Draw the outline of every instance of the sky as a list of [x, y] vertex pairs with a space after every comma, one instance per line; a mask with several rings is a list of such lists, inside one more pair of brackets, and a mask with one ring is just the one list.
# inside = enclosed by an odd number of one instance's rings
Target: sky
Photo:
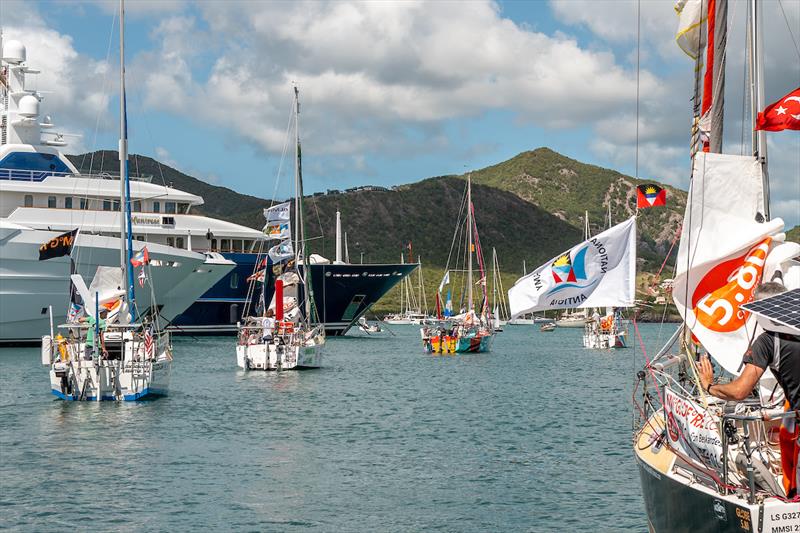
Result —
[[[150, 156], [206, 181], [266, 199], [290, 195], [292, 158], [283, 159], [294, 83], [300, 91], [305, 192], [370, 184], [388, 186], [489, 166], [543, 145], [578, 160], [684, 188], [688, 187], [693, 62], [674, 43], [677, 20], [672, 1], [649, 0], [451, 1], [234, 1], [126, 1], [126, 62], [130, 151]], [[44, 94], [42, 109], [62, 132], [70, 133], [68, 153], [117, 148], [119, 55], [116, 1], [1, 1], [0, 20], [5, 39], [20, 39], [27, 47], [28, 64], [43, 71], [28, 82]], [[771, 103], [800, 85], [800, 0], [764, 0], [765, 101]], [[747, 5], [743, 0], [730, 0], [724, 152], [737, 154], [749, 151], [748, 111], [744, 96], [744, 30]], [[800, 132], [767, 133], [773, 216], [782, 216], [790, 227], [800, 223]], [[637, 100], [639, 111], [638, 149], [636, 130]]]

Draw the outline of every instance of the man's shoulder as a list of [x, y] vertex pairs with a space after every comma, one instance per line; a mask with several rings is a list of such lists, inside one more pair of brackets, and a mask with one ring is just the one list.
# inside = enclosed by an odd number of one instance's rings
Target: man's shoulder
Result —
[[762, 368], [767, 368], [773, 352], [773, 338], [771, 333], [764, 332], [756, 338], [746, 353], [744, 358], [744, 362], [754, 364]]

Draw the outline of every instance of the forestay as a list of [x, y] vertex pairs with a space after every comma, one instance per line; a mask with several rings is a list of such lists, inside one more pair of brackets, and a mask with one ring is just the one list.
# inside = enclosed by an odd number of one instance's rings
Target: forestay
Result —
[[635, 296], [636, 230], [635, 216], [571, 248], [517, 281], [508, 293], [511, 316], [515, 317], [529, 312], [553, 309], [597, 307], [628, 307], [633, 305]]

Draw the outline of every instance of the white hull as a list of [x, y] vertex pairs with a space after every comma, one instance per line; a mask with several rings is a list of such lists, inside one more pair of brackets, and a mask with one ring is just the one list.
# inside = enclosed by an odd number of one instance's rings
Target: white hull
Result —
[[[61, 399], [75, 401], [134, 401], [167, 395], [169, 390], [172, 360], [168, 336], [163, 336], [154, 349], [157, 355], [152, 361], [144, 357], [144, 350], [142, 341], [126, 340], [125, 345], [125, 355], [123, 359], [111, 360], [85, 360], [83, 356], [86, 352], [86, 345], [76, 343], [66, 346], [70, 356], [67, 361], [58, 361], [52, 364], [50, 370], [51, 392]], [[50, 341], [47, 335], [44, 342], [44, 351], [49, 347]], [[92, 350], [90, 346], [87, 353], [91, 355]]]
[[507, 322], [507, 325], [513, 326], [524, 325], [532, 325], [536, 324], [534, 319], [529, 319], [515, 318], [517, 319], [512, 319]]
[[626, 340], [626, 333], [585, 333], [583, 337], [583, 342], [584, 348], [593, 349], [600, 349], [623, 348], [627, 347]]
[[555, 321], [555, 324], [560, 328], [583, 328], [586, 323], [587, 318], [582, 318], [578, 319], [560, 319]]
[[[66, 322], [70, 283], [70, 258], [63, 257], [42, 261], [38, 260], [39, 246], [59, 233], [31, 229], [2, 222], [0, 229], [0, 343], [40, 342], [42, 335], [49, 333], [48, 307], [52, 306], [55, 325]], [[209, 259], [205, 255], [160, 245], [147, 244], [150, 259], [160, 261], [161, 266], [150, 265], [147, 269], [149, 278], [143, 288], [135, 283], [135, 291], [138, 308], [142, 311], [151, 305], [151, 286], [161, 307], [160, 315], [166, 323], [185, 310], [235, 266], [233, 262], [222, 259]], [[99, 266], [119, 266], [119, 238], [79, 234], [73, 251], [78, 271], [89, 284]]]
[[277, 338], [273, 341], [250, 344], [238, 344], [236, 348], [237, 366], [245, 370], [287, 370], [317, 368], [322, 366], [323, 351], [325, 339], [323, 335], [318, 335], [302, 344], [291, 340], [297, 340], [296, 334], [284, 338], [289, 342], [279, 342]]

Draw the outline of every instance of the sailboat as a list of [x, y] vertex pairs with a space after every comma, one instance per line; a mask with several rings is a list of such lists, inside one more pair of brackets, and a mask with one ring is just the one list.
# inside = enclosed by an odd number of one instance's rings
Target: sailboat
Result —
[[[418, 275], [417, 278], [417, 287], [415, 288], [410, 276], [403, 279], [400, 286], [400, 312], [384, 317], [384, 322], [393, 325], [421, 325], [434, 321], [428, 314], [427, 303], [424, 290], [421, 257], [419, 257], [417, 264]], [[401, 263], [405, 260], [401, 255]]]
[[[161, 327], [154, 293], [150, 301], [154, 303], [141, 313], [137, 306], [134, 289], [134, 268], [141, 267], [138, 279], [142, 287], [147, 281], [150, 260], [145, 246], [135, 257], [133, 253], [130, 189], [127, 148], [127, 125], [124, 58], [124, 0], [120, 0], [120, 170], [120, 200], [125, 216], [121, 217], [120, 240], [120, 268], [99, 266], [88, 289], [79, 273], [71, 275], [72, 295], [68, 316], [72, 319], [61, 327], [66, 335], [51, 333], [42, 338], [42, 363], [50, 367], [51, 393], [64, 400], [113, 401], [135, 401], [168, 394], [172, 356], [169, 333]], [[78, 229], [49, 241], [40, 250], [71, 247]]]
[[507, 324], [508, 311], [501, 277], [500, 276], [499, 261], [497, 257], [496, 249], [493, 246], [492, 251], [492, 313], [492, 324], [495, 331], [499, 332], [503, 331], [503, 326]]
[[[769, 369], [764, 373], [756, 390], [742, 402], [725, 402], [707, 394], [700, 385], [696, 360], [705, 351], [727, 375], [737, 376], [744, 366], [742, 357], [761, 330], [762, 321], [746, 310], [760, 281], [781, 281], [789, 289], [800, 287], [800, 244], [786, 242], [781, 219], [770, 219], [769, 186], [764, 132], [753, 130], [753, 155], [722, 154], [722, 106], [727, 8], [725, 0], [707, 4], [709, 13], [701, 12], [691, 26], [707, 35], [708, 48], [716, 52], [716, 62], [709, 53], [705, 67], [708, 84], [702, 95], [702, 107], [695, 111], [696, 125], [691, 181], [679, 247], [673, 299], [684, 320], [663, 348], [639, 371], [633, 400], [641, 417], [632, 442], [651, 532], [705, 531], [779, 532], [800, 530], [800, 504], [782, 474], [782, 461], [791, 463], [794, 458], [794, 436], [784, 448], [782, 420], [795, 424], [796, 412], [783, 410], [783, 393]], [[748, 2], [748, 60], [753, 127], [757, 110], [764, 109], [760, 2]], [[774, 308], [787, 319], [790, 310], [779, 304]], [[701, 102], [698, 83], [694, 102]], [[774, 331], [774, 323], [766, 322], [767, 328]], [[702, 46], [694, 51], [700, 59]], [[790, 334], [800, 335], [796, 326]]]
[[[250, 290], [246, 309], [256, 311], [253, 315], [248, 314], [237, 325], [238, 332], [236, 349], [237, 365], [244, 370], [283, 370], [313, 368], [321, 367], [325, 341], [324, 324], [320, 324], [316, 313], [309, 269], [305, 268], [307, 259], [303, 215], [303, 192], [301, 150], [299, 130], [300, 105], [298, 88], [294, 86], [294, 101], [293, 110], [295, 142], [294, 242], [292, 242], [291, 201], [276, 205], [265, 210], [266, 222], [265, 233], [282, 241], [269, 249], [264, 258], [256, 264], [264, 267], [251, 277], [254, 290]], [[265, 306], [265, 298], [268, 279], [268, 270], [277, 273], [271, 303]]]
[[[442, 353], [486, 352], [490, 350], [495, 336], [492, 317], [488, 307], [485, 264], [475, 221], [472, 197], [471, 176], [468, 176], [465, 202], [461, 204], [465, 213], [465, 227], [461, 227], [461, 213], [454, 235], [454, 244], [460, 240], [459, 235], [463, 232], [466, 238], [466, 279], [467, 307], [458, 315], [450, 317], [447, 321], [421, 328], [421, 334], [424, 348], [427, 352]], [[481, 287], [481, 306], [476, 310], [472, 289], [475, 284]], [[473, 280], [473, 256], [476, 256], [479, 267], [480, 278], [476, 284]], [[439, 294], [445, 285], [449, 284], [450, 264], [448, 259], [447, 271], [439, 289]], [[441, 293], [436, 296], [441, 302]]]
[[[604, 316], [600, 316], [596, 310], [589, 319], [585, 319], [583, 341], [584, 348], [597, 349], [626, 348], [628, 331], [625, 323], [619, 308], [607, 307]], [[609, 229], [613, 226], [611, 214], [611, 205], [609, 201], [607, 213], [607, 228]], [[589, 230], [587, 222], [586, 231], [587, 237]], [[588, 211], [585, 216], [588, 222]]]

